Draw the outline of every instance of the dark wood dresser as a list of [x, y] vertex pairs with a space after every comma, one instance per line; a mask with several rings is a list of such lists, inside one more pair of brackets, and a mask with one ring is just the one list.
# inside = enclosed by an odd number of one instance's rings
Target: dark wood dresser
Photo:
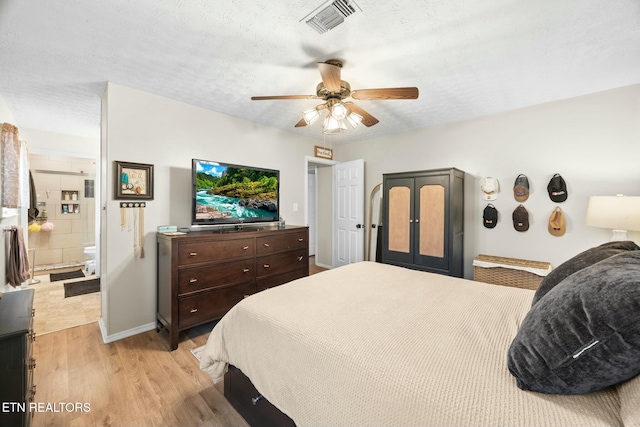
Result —
[[4, 293], [0, 299], [0, 401], [3, 405], [3, 409], [0, 413], [0, 426], [29, 426], [31, 418], [30, 403], [34, 401], [35, 392], [34, 377], [35, 361], [33, 357], [32, 342], [36, 339], [33, 330], [33, 318], [34, 314], [33, 305], [34, 291], [29, 289]]
[[157, 234], [157, 331], [165, 329], [169, 332], [170, 349], [175, 350], [178, 346], [180, 331], [221, 318], [228, 310], [245, 297], [259, 291], [282, 284], [309, 274], [308, 252], [308, 227], [291, 226], [250, 228], [246, 226], [241, 230], [228, 229], [224, 230], [191, 232], [183, 235]]

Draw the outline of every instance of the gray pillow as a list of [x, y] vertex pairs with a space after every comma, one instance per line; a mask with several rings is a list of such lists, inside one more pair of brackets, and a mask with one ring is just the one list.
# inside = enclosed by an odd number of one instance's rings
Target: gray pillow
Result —
[[577, 255], [563, 263], [551, 271], [540, 283], [533, 298], [532, 306], [536, 304], [540, 299], [563, 280], [572, 274], [611, 256], [628, 251], [636, 250], [640, 250], [640, 247], [631, 241], [613, 241], [589, 249]]
[[583, 394], [599, 390], [634, 377], [640, 373], [640, 251], [628, 251], [608, 258], [573, 274], [557, 285], [529, 311], [508, 351], [507, 362], [509, 370], [516, 379], [518, 387], [525, 390], [554, 394]]

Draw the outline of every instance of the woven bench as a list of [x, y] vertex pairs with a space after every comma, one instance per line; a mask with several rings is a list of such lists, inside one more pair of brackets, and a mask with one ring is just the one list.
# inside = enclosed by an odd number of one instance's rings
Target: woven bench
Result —
[[543, 279], [551, 270], [551, 265], [547, 262], [534, 261], [503, 257], [493, 256], [480, 254], [474, 260], [474, 280], [487, 283], [535, 290]]

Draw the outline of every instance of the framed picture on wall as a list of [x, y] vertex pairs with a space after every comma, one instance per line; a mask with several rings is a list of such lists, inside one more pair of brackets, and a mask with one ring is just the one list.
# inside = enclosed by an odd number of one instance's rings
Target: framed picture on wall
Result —
[[154, 195], [153, 192], [154, 183], [153, 176], [153, 165], [149, 164], [134, 163], [118, 161], [115, 161], [114, 182], [114, 199], [119, 200], [153, 200]]

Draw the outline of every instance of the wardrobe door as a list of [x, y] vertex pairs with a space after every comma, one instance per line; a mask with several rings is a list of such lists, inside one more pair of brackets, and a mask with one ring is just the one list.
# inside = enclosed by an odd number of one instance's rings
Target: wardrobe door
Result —
[[414, 180], [411, 178], [394, 178], [385, 180], [386, 213], [385, 224], [387, 228], [385, 235], [387, 239], [385, 247], [385, 256], [386, 260], [406, 263], [413, 263], [412, 242], [414, 203], [413, 192]]
[[415, 215], [416, 227], [414, 243], [414, 262], [419, 265], [445, 270], [449, 270], [449, 249], [450, 205], [449, 201], [450, 185], [449, 176], [436, 175], [416, 178], [415, 183], [416, 211]]

